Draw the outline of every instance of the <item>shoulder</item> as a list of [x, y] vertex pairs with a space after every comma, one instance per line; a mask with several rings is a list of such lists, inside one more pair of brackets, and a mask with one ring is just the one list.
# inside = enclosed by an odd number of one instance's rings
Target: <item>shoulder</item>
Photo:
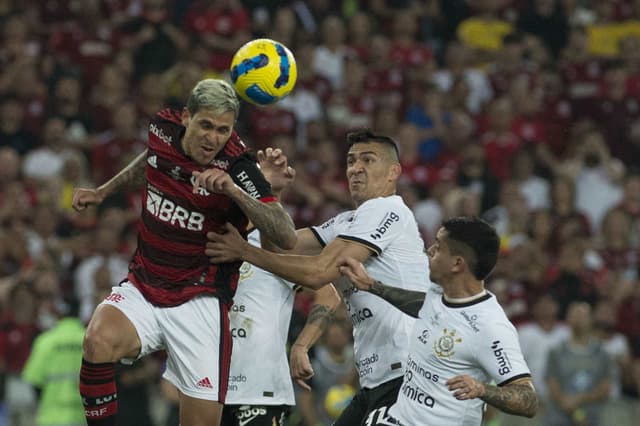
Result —
[[156, 113], [152, 118], [152, 122], [156, 122], [161, 123], [159, 122], [169, 123], [182, 126], [182, 115], [180, 111], [168, 108], [165, 108]]
[[402, 218], [412, 216], [411, 211], [406, 205], [400, 196], [394, 195], [391, 196], [374, 198], [366, 201], [359, 206], [356, 210], [356, 214], [363, 212], [378, 212], [382, 213], [386, 211], [394, 213]]
[[[222, 157], [235, 158], [239, 158], [247, 156], [247, 159], [252, 158], [248, 154], [249, 149], [236, 132], [235, 129], [232, 133], [223, 150], [219, 156]], [[255, 160], [252, 161], [255, 163]]]

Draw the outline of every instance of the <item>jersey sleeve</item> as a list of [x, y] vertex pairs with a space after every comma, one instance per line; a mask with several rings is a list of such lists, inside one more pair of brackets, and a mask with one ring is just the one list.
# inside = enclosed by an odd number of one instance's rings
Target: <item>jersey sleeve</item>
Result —
[[355, 242], [363, 245], [370, 249], [378, 257], [382, 252], [405, 228], [408, 218], [405, 210], [400, 208], [397, 204], [392, 202], [389, 198], [377, 198], [363, 203], [356, 211], [353, 219], [347, 227], [336, 237], [346, 240]]
[[318, 226], [312, 226], [309, 228], [313, 233], [319, 242], [323, 247], [336, 238], [337, 234], [336, 225], [338, 216], [336, 216], [328, 220], [322, 224]]
[[258, 167], [257, 164], [245, 156], [243, 156], [235, 162], [230, 169], [229, 173], [235, 183], [247, 193], [254, 198], [264, 202], [270, 202], [277, 201], [277, 198], [273, 195], [270, 183], [266, 179]]
[[531, 374], [522, 354], [516, 330], [506, 319], [504, 323], [499, 322], [494, 324], [488, 329], [488, 333], [483, 335], [478, 342], [478, 360], [481, 366], [490, 378], [496, 382], [498, 386], [503, 386], [516, 380], [525, 377], [530, 377]]

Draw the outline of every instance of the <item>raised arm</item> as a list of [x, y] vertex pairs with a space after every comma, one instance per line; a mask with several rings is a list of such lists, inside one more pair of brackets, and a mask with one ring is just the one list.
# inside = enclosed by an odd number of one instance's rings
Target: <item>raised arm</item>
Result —
[[250, 245], [243, 239], [232, 225], [227, 224], [225, 234], [211, 233], [207, 235], [209, 240], [205, 252], [212, 263], [219, 263], [240, 260], [246, 261], [297, 284], [315, 289], [319, 289], [327, 283], [335, 281], [340, 275], [337, 262], [339, 258], [352, 257], [360, 261], [366, 260], [372, 253], [369, 248], [357, 243], [337, 238], [323, 248], [320, 254], [312, 256], [275, 253]]
[[479, 398], [491, 405], [507, 413], [521, 416], [534, 417], [538, 409], [539, 404], [537, 395], [530, 377], [521, 378], [503, 386], [496, 386], [483, 383], [474, 379], [469, 376], [463, 376], [457, 376], [447, 381], [449, 390], [454, 391], [453, 396], [460, 400], [465, 400], [475, 398]]
[[143, 184], [145, 180], [145, 170], [147, 151], [146, 149], [124, 168], [107, 182], [95, 189], [85, 188], [78, 188], [74, 189], [72, 205], [76, 211], [81, 211], [92, 205], [99, 205], [105, 198], [119, 190], [126, 187], [134, 188]]
[[333, 317], [335, 310], [342, 300], [331, 283], [322, 287], [315, 292], [314, 303], [309, 314], [305, 325], [291, 348], [290, 355], [290, 361], [291, 375], [301, 387], [309, 390], [310, 388], [304, 381], [311, 378], [314, 374], [308, 355], [309, 350], [323, 334]]
[[254, 198], [239, 188], [231, 197], [245, 214], [255, 227], [259, 229], [262, 235], [279, 247], [283, 249], [291, 249], [295, 247], [296, 241], [296, 237], [295, 228], [292, 219], [279, 202], [273, 202], [265, 203]]
[[386, 285], [379, 281], [373, 280], [366, 271], [362, 263], [352, 258], [343, 258], [338, 261], [340, 272], [344, 275], [360, 290], [367, 291], [382, 298], [403, 312], [413, 317], [417, 317], [426, 297], [426, 293], [417, 291], [403, 289]]

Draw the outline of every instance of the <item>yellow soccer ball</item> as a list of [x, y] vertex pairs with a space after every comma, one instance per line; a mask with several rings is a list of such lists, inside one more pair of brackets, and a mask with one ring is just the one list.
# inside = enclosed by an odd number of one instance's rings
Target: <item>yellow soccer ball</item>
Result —
[[330, 417], [334, 420], [338, 418], [342, 412], [349, 404], [355, 394], [355, 390], [352, 386], [345, 384], [340, 384], [338, 385], [334, 385], [329, 388], [325, 396], [324, 405], [325, 410]]
[[297, 68], [295, 58], [289, 49], [281, 43], [267, 38], [253, 40], [242, 46], [234, 55], [230, 69], [231, 81], [240, 97], [253, 104], [263, 106], [272, 104], [286, 96], [293, 90], [297, 77]]

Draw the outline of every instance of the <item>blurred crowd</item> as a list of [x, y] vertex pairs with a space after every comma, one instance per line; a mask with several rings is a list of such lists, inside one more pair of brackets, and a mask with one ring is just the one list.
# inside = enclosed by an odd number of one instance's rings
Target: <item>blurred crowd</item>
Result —
[[[80, 302], [79, 318], [86, 323], [97, 303], [124, 277], [136, 242], [135, 222], [140, 212], [140, 196], [134, 188], [80, 215], [70, 208], [73, 187], [101, 185], [144, 149], [149, 118], [163, 106], [181, 108], [192, 86], [203, 77], [225, 77], [234, 51], [252, 38], [268, 37], [288, 45], [297, 59], [298, 81], [293, 94], [267, 109], [243, 104], [237, 130], [248, 145], [257, 150], [268, 146], [281, 147], [298, 173], [283, 199], [298, 228], [318, 223], [351, 206], [345, 176], [345, 133], [363, 126], [394, 137], [399, 142], [403, 174], [400, 192], [415, 214], [427, 245], [443, 219], [458, 215], [479, 215], [494, 224], [501, 237], [501, 259], [487, 284], [520, 330], [523, 351], [545, 404], [544, 415], [569, 414], [574, 425], [592, 424], [590, 411], [615, 412], [617, 425], [638, 407], [640, 387], [640, 0], [310, 0], [306, 1], [174, 0], [0, 0], [0, 369], [3, 380], [1, 417], [9, 424], [28, 425], [38, 398], [20, 376], [37, 336], [53, 327], [61, 317], [60, 301], [71, 296]], [[314, 392], [300, 392], [291, 423], [309, 426], [326, 424], [340, 393], [325, 397], [338, 384], [355, 384], [350, 347], [350, 321], [340, 312], [314, 351]], [[175, 424], [175, 395], [161, 382], [163, 355], [120, 369], [118, 386], [123, 425]], [[293, 338], [302, 326], [313, 299], [304, 291], [297, 299], [291, 330]], [[497, 416], [488, 421], [514, 424]]]

